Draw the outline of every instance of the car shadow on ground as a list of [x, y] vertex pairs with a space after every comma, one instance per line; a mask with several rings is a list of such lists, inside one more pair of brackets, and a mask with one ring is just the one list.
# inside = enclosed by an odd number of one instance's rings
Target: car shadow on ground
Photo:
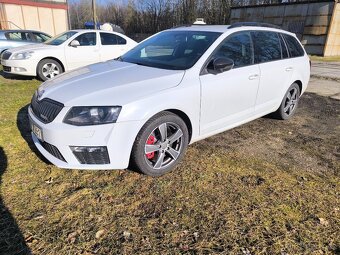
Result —
[[19, 111], [17, 115], [17, 127], [22, 137], [26, 142], [31, 150], [35, 153], [37, 157], [45, 163], [50, 165], [51, 164], [38, 150], [35, 146], [31, 136], [30, 123], [29, 125], [28, 110], [29, 104], [25, 105], [27, 106], [22, 107]]
[[36, 78], [32, 76], [23, 76], [17, 75], [6, 73], [2, 70], [0, 72], [0, 76], [1, 76], [6, 79], [15, 80], [32, 80]]
[[[0, 195], [0, 255], [22, 255], [31, 254], [30, 250], [26, 244], [24, 237], [19, 228], [15, 220], [9, 211], [4, 204], [2, 197]], [[7, 157], [2, 147], [0, 147], [0, 192], [1, 190], [2, 181], [1, 178], [5, 172], [7, 168]]]

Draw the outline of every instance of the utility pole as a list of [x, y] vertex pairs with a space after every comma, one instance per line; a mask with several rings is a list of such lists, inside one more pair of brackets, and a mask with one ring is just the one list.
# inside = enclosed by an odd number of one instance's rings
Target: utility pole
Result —
[[94, 29], [97, 29], [97, 23], [96, 8], [96, 3], [95, 1], [97, 0], [92, 0], [93, 17], [94, 27]]

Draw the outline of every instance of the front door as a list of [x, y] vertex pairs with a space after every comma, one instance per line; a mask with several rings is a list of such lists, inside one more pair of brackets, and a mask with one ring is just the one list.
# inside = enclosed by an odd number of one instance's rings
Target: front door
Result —
[[100, 62], [99, 45], [97, 41], [97, 32], [88, 32], [82, 34], [73, 39], [78, 41], [80, 45], [75, 47], [68, 45], [65, 46], [65, 56], [67, 64], [68, 70], [71, 70], [80, 67], [95, 63]]
[[234, 69], [216, 75], [205, 72], [200, 76], [201, 88], [201, 108], [200, 131], [201, 135], [209, 134], [222, 131], [252, 116], [254, 110], [259, 83], [260, 77], [259, 65], [254, 64], [253, 50], [250, 32], [237, 32], [227, 37], [210, 59], [224, 57], [234, 60]]

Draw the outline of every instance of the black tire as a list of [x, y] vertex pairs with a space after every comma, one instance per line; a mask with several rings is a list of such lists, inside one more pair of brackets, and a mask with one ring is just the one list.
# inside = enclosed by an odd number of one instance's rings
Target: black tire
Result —
[[[57, 75], [63, 73], [64, 71], [62, 67], [59, 62], [53, 59], [44, 59], [40, 61], [37, 67], [37, 76], [43, 81], [45, 81], [52, 78]], [[46, 69], [46, 67], [50, 67], [52, 69]], [[47, 75], [46, 73], [47, 71]]]
[[273, 117], [277, 119], [283, 120], [287, 120], [291, 118], [295, 113], [298, 106], [299, 101], [300, 97], [300, 88], [298, 84], [294, 83], [289, 87], [282, 101], [280, 106], [277, 111], [272, 114]]
[[[147, 175], [157, 177], [155, 176], [160, 176], [174, 169], [184, 156], [189, 140], [189, 136], [188, 129], [184, 121], [178, 116], [170, 112], [165, 111], [154, 116], [149, 120], [147, 121], [138, 134], [133, 145], [130, 162], [132, 167], [141, 172]], [[147, 153], [146, 149], [152, 150], [157, 147], [157, 149], [153, 152]]]

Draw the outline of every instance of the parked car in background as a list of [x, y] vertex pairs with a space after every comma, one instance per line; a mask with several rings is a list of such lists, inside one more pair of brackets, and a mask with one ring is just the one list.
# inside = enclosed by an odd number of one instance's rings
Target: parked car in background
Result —
[[306, 89], [310, 75], [310, 65], [309, 58], [295, 35], [283, 30], [259, 24], [255, 25], [234, 24], [230, 26], [185, 26], [161, 32], [145, 40], [116, 60], [91, 65], [62, 75], [42, 84], [33, 96], [29, 110], [33, 141], [41, 153], [54, 164], [62, 168], [81, 169], [123, 169], [131, 165], [148, 175], [159, 176], [173, 169], [182, 159], [188, 144], [235, 127], [260, 117], [274, 112], [277, 119], [290, 119], [296, 111], [300, 97]]
[[24, 45], [38, 43], [42, 43], [51, 38], [51, 36], [45, 33], [39, 31], [27, 30], [0, 30], [0, 54], [2, 53], [6, 50], [15, 47], [23, 46]]
[[1, 62], [4, 72], [13, 74], [31, 76], [37, 76], [42, 80], [47, 80], [61, 73], [91, 64], [112, 59], [118, 57], [137, 45], [137, 42], [124, 35], [114, 32], [99, 30], [71, 30], [56, 36], [48, 40], [43, 44], [29, 45], [5, 51], [1, 56]]

